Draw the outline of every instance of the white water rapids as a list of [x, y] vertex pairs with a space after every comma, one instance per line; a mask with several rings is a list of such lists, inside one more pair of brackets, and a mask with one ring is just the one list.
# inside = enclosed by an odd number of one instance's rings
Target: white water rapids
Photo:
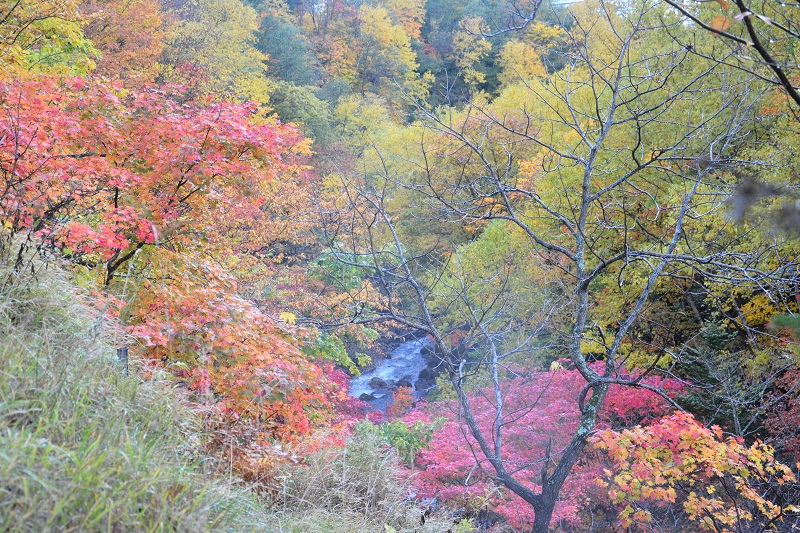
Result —
[[350, 395], [357, 398], [363, 394], [374, 394], [376, 398], [387, 395], [388, 391], [370, 386], [369, 382], [375, 377], [379, 378], [391, 386], [396, 387], [398, 381], [406, 379], [416, 386], [420, 372], [427, 367], [427, 363], [421, 351], [427, 341], [420, 339], [415, 339], [403, 343], [396, 347], [387, 358], [378, 362], [376, 368], [357, 377], [353, 378], [350, 382]]

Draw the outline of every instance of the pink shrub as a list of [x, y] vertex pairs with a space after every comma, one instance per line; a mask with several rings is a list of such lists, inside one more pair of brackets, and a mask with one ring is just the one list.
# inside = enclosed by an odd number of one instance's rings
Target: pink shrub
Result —
[[[507, 468], [519, 481], [536, 490], [540, 487], [543, 466], [552, 472], [560, 452], [574, 435], [579, 423], [578, 397], [586, 382], [577, 371], [563, 369], [553, 372], [541, 372], [504, 382], [503, 459]], [[533, 508], [513, 493], [492, 481], [494, 471], [465, 425], [457, 402], [436, 402], [413, 413], [422, 412], [431, 417], [443, 417], [448, 420], [434, 435], [429, 448], [420, 453], [417, 463], [421, 470], [416, 480], [420, 496], [439, 499], [473, 513], [490, 508], [514, 527], [522, 529], [534, 520]], [[670, 412], [669, 403], [651, 391], [614, 386], [609, 392], [601, 423], [605, 427], [626, 423], [640, 423]], [[595, 455], [586, 454], [576, 465], [561, 491], [562, 500], [555, 508], [554, 521], [575, 525], [579, 519], [579, 511], [587, 502], [602, 497], [594, 480], [600, 476], [603, 466]], [[471, 394], [472, 410], [478, 424], [489, 439], [494, 435], [496, 410], [493, 391], [485, 390]], [[649, 384], [661, 386], [667, 391], [676, 391], [678, 383], [650, 380]], [[546, 462], [548, 448], [551, 454], [550, 460]]]

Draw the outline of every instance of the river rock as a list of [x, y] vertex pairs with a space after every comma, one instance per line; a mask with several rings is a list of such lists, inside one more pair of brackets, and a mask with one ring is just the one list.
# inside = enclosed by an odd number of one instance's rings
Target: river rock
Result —
[[404, 387], [413, 388], [412, 380], [412, 376], [404, 376], [404, 377], [400, 379], [397, 383], [398, 387]]
[[440, 372], [433, 368], [429, 366], [422, 370], [419, 375], [419, 380], [430, 381], [434, 381]]
[[421, 349], [420, 352], [424, 357], [429, 358], [436, 357], [437, 355], [436, 351], [435, 350], [435, 346], [432, 344], [424, 344]]
[[369, 386], [374, 389], [388, 389], [389, 387], [386, 381], [376, 376], [370, 379], [368, 383]]
[[420, 372], [419, 377], [415, 385], [415, 389], [426, 394], [430, 390], [436, 385], [436, 377], [441, 373], [442, 367], [435, 368], [428, 366]]
[[359, 400], [369, 402], [369, 401], [373, 401], [377, 399], [374, 395], [367, 393], [363, 393], [359, 396]]

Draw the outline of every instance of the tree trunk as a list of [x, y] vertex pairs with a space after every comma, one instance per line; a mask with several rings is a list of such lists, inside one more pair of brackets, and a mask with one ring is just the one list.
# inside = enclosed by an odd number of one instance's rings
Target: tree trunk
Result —
[[540, 505], [535, 506], [535, 514], [534, 523], [531, 532], [534, 533], [548, 533], [556, 500], [556, 498], [551, 494], [547, 494], [543, 493], [540, 501]]

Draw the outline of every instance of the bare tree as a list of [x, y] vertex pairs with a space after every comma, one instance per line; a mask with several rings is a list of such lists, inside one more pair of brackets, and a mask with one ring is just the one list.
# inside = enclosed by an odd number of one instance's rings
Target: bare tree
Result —
[[[667, 278], [696, 276], [710, 283], [744, 286], [773, 295], [795, 274], [795, 263], [780, 254], [781, 242], [742, 247], [743, 233], [727, 226], [708, 239], [709, 220], [718, 220], [734, 179], [729, 172], [737, 149], [753, 125], [754, 103], [760, 96], [760, 81], [720, 61], [703, 59], [668, 38], [689, 30], [677, 15], [648, 0], [622, 5], [602, 2], [578, 6], [565, 68], [544, 79], [523, 79], [491, 103], [474, 103], [461, 110], [418, 108], [417, 145], [389, 146], [375, 136], [363, 157], [363, 173], [342, 180], [349, 233], [347, 254], [338, 254], [345, 263], [371, 269], [375, 283], [387, 297], [387, 307], [368, 319], [388, 318], [430, 334], [459, 400], [464, 422], [497, 480], [535, 509], [534, 533], [547, 532], [562, 486], [588, 443], [611, 384], [653, 390], [644, 378], [653, 373], [669, 348], [657, 339], [639, 340], [635, 328]], [[539, 463], [541, 483], [536, 490], [519, 481], [518, 466], [504, 453], [504, 429], [519, 416], [508, 409], [502, 382], [543, 345], [568, 357], [586, 382], [576, 396], [581, 415], [577, 429], [564, 449], [548, 451]], [[487, 267], [473, 267], [465, 245], [456, 248], [412, 238], [422, 224], [433, 234], [435, 228], [477, 226], [485, 231], [494, 223], [521, 243], [513, 250], [497, 248]], [[488, 383], [495, 419], [490, 430], [480, 427], [473, 412], [473, 391]], [[624, 344], [633, 340], [652, 344], [651, 359], [632, 375], [625, 370], [631, 354]], [[455, 344], [452, 333], [464, 331]], [[599, 305], [602, 298], [619, 300]]]

